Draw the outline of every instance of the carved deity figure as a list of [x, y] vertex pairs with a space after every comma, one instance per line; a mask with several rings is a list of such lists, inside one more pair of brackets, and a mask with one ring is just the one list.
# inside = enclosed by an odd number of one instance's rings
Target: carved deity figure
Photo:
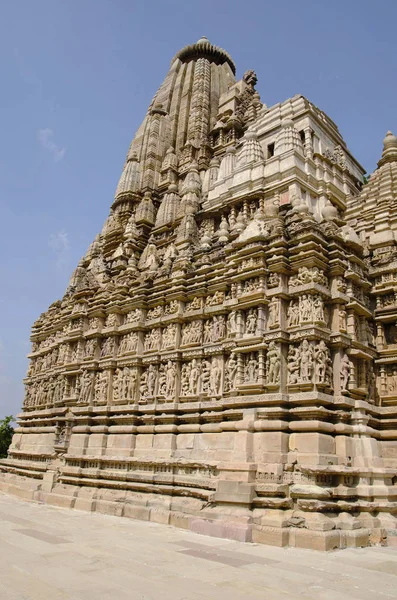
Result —
[[210, 384], [211, 368], [211, 364], [208, 360], [204, 359], [203, 359], [201, 363], [200, 384], [200, 391], [203, 393], [208, 393]]
[[189, 363], [184, 363], [181, 370], [181, 396], [185, 396], [189, 394], [189, 384], [191, 368], [191, 364]]
[[199, 381], [200, 373], [199, 367], [196, 359], [193, 359], [191, 363], [190, 369], [189, 372], [189, 394], [192, 395], [197, 395], [198, 391], [198, 385]]
[[105, 327], [114, 327], [117, 323], [117, 315], [114, 313], [110, 313], [107, 317], [105, 323]]
[[255, 335], [257, 327], [258, 318], [257, 315], [257, 311], [253, 309], [250, 309], [247, 316], [246, 321], [246, 334], [253, 335]]
[[95, 388], [95, 402], [106, 402], [107, 398], [108, 380], [107, 373], [104, 371], [98, 374], [96, 379]]
[[206, 320], [204, 323], [203, 339], [203, 343], [209, 343], [212, 341], [213, 331], [212, 325], [210, 320]]
[[120, 369], [116, 369], [116, 370], [113, 376], [113, 398], [114, 402], [119, 400], [121, 396], [122, 380], [122, 373]]
[[329, 351], [324, 341], [322, 339], [317, 345], [314, 350], [315, 370], [315, 375], [316, 383], [321, 384], [330, 383], [329, 378], [329, 364], [330, 358]]
[[149, 397], [153, 396], [155, 392], [155, 388], [157, 380], [157, 371], [155, 366], [151, 364], [148, 369], [147, 385], [147, 389], [148, 395]]
[[102, 344], [101, 352], [100, 357], [103, 358], [107, 356], [111, 356], [113, 355], [114, 347], [114, 338], [112, 337], [108, 337], [110, 338], [105, 338]]
[[306, 322], [311, 321], [312, 317], [312, 297], [305, 294], [300, 297], [300, 317], [302, 322]]
[[226, 367], [225, 374], [225, 391], [230, 391], [236, 387], [237, 371], [238, 365], [234, 353], [231, 353]]
[[159, 368], [158, 377], [158, 389], [157, 391], [160, 396], [166, 396], [166, 367], [163, 363]]
[[325, 322], [324, 307], [323, 301], [320, 295], [316, 295], [313, 299], [313, 305], [312, 303], [313, 313], [313, 320], [316, 322]]
[[280, 380], [280, 354], [275, 342], [273, 340], [269, 345], [267, 355], [267, 362], [266, 366], [267, 376], [267, 380], [268, 384], [278, 384]]
[[129, 312], [126, 316], [126, 323], [131, 324], [138, 322], [140, 318], [140, 311], [139, 309], [135, 309], [135, 310]]
[[130, 369], [129, 367], [125, 367], [124, 372], [124, 388], [125, 392], [123, 397], [127, 398], [129, 400], [135, 400], [136, 389], [137, 375], [136, 370]]
[[269, 274], [267, 284], [269, 288], [273, 288], [278, 286], [280, 282], [280, 277], [278, 273], [274, 272], [273, 272]]
[[245, 362], [244, 377], [244, 381], [248, 383], [253, 383], [257, 382], [259, 365], [254, 353], [250, 353], [252, 354], [246, 356]]
[[168, 361], [166, 369], [166, 385], [165, 394], [166, 398], [171, 398], [175, 395], [176, 379], [176, 369], [175, 365], [172, 361]]
[[341, 308], [339, 310], [339, 328], [342, 332], [346, 332], [347, 330], [347, 313], [345, 309]]
[[190, 312], [195, 310], [199, 310], [201, 307], [201, 298], [197, 297], [194, 297], [186, 306], [186, 312]]
[[299, 378], [300, 364], [300, 352], [298, 347], [290, 346], [288, 353], [288, 383], [293, 384], [297, 383]]
[[278, 325], [279, 323], [279, 302], [278, 298], [272, 298], [269, 304], [268, 328], [269, 327], [273, 327]]
[[227, 323], [227, 330], [228, 336], [237, 334], [237, 312], [234, 310], [229, 313]]
[[163, 335], [162, 344], [163, 348], [168, 348], [173, 347], [175, 346], [176, 338], [176, 333], [177, 329], [176, 324], [172, 323], [165, 328]]
[[84, 371], [81, 376], [81, 382], [80, 389], [79, 402], [84, 404], [88, 404], [91, 399], [92, 383], [92, 377], [90, 371]]
[[210, 374], [209, 391], [210, 395], [216, 396], [221, 393], [221, 388], [222, 370], [220, 366], [217, 358], [213, 357], [212, 361]]
[[341, 391], [343, 392], [348, 390], [348, 386], [350, 375], [351, 369], [351, 365], [350, 360], [347, 354], [345, 353], [342, 358], [341, 360], [340, 383], [341, 387]]
[[288, 325], [290, 327], [298, 326], [300, 321], [300, 312], [299, 305], [297, 301], [291, 300], [287, 311]]
[[152, 330], [145, 335], [144, 349], [147, 351], [159, 350], [160, 346], [161, 334], [161, 330], [158, 328]]
[[304, 383], [311, 382], [312, 378], [313, 364], [313, 349], [307, 340], [303, 340], [303, 341], [300, 347], [300, 381]]

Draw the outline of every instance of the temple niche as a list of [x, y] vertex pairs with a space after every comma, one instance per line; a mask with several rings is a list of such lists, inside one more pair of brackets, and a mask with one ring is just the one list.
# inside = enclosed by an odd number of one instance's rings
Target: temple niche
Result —
[[204, 38], [177, 53], [131, 144], [108, 218], [73, 274], [63, 298], [50, 306], [33, 325], [22, 413], [7, 459], [0, 461], [0, 490], [57, 505], [168, 523], [210, 535], [282, 546], [327, 549], [394, 543], [397, 538], [397, 226], [396, 221], [397, 139], [388, 131], [378, 168], [364, 186], [364, 170], [351, 154], [332, 119], [299, 94], [270, 108], [259, 97], [255, 72], [250, 69], [236, 82], [234, 62], [228, 54]]

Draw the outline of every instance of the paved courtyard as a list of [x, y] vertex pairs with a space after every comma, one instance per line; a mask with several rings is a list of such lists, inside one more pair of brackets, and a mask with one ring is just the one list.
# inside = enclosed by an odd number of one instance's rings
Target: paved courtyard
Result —
[[347, 550], [324, 554], [306, 550], [282, 549], [211, 538], [162, 525], [96, 514], [65, 510], [22, 501], [0, 493], [0, 600], [199, 600], [210, 599], [245, 600], [249, 598], [268, 600], [285, 599], [347, 600], [352, 599], [367, 600], [397, 598], [397, 548], [375, 548]]

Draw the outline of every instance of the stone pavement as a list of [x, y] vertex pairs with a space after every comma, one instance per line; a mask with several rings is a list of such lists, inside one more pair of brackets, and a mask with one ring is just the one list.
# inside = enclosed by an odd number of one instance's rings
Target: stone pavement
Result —
[[149, 522], [137, 521], [98, 514], [67, 510], [25, 502], [0, 493], [0, 600], [200, 600], [211, 599], [244, 600], [248, 598], [270, 600], [314, 599], [319, 600], [367, 600], [397, 598], [397, 548], [380, 548], [352, 549], [328, 553], [296, 549], [283, 549], [200, 536], [191, 532]]

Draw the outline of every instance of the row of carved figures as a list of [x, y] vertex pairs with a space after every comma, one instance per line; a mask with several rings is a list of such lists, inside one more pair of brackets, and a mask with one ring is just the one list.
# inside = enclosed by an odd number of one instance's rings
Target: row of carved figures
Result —
[[[233, 310], [226, 316], [218, 315], [206, 320], [196, 319], [182, 325], [180, 343], [181, 347], [186, 346], [214, 343], [231, 337], [252, 336], [259, 335], [267, 329], [277, 326], [279, 315], [278, 299], [273, 299], [268, 308], [267, 324], [264, 314], [253, 308], [246, 311]], [[133, 331], [122, 336], [110, 336], [101, 340], [95, 337], [78, 342], [64, 343], [43, 355], [31, 359], [27, 375], [30, 377], [67, 362], [76, 363], [83, 359], [101, 359], [138, 352], [139, 332]], [[287, 313], [288, 327], [295, 327], [314, 322], [324, 325], [328, 317], [321, 295], [302, 294], [299, 299], [290, 301]], [[157, 351], [176, 348], [179, 324], [171, 323], [163, 328], [154, 328], [143, 335], [143, 352]], [[350, 332], [354, 339], [366, 343], [374, 344], [374, 335], [372, 326], [365, 318], [354, 315], [353, 328]], [[339, 331], [349, 332], [346, 309], [339, 308]]]
[[[208, 358], [193, 358], [182, 363], [180, 367], [172, 360], [159, 364], [151, 364], [143, 368], [140, 377], [137, 367], [127, 366], [117, 368], [110, 377], [111, 370], [95, 371], [84, 370], [79, 376], [65, 376], [59, 375], [27, 384], [24, 406], [28, 408], [36, 406], [51, 406], [67, 398], [77, 399], [78, 403], [107, 403], [109, 386], [112, 381], [112, 401], [136, 401], [138, 390], [140, 400], [157, 397], [174, 400], [179, 380], [179, 396], [184, 397], [204, 395], [219, 397], [224, 393], [236, 390], [242, 385], [250, 385], [259, 383], [269, 386], [280, 386], [281, 358], [279, 345], [271, 341], [266, 352], [231, 353], [225, 361], [219, 355]], [[333, 369], [330, 351], [324, 341], [315, 343], [304, 340], [299, 345], [291, 346], [288, 353], [287, 362], [288, 384], [314, 384], [333, 388]], [[340, 392], [348, 392], [353, 364], [345, 352], [340, 358]], [[356, 386], [365, 385], [368, 389], [368, 395], [371, 402], [376, 392], [375, 376], [371, 367], [364, 367], [365, 382], [356, 382]], [[387, 393], [394, 393], [397, 389], [397, 370], [390, 370]], [[362, 378], [361, 369], [356, 365], [356, 377]]]

